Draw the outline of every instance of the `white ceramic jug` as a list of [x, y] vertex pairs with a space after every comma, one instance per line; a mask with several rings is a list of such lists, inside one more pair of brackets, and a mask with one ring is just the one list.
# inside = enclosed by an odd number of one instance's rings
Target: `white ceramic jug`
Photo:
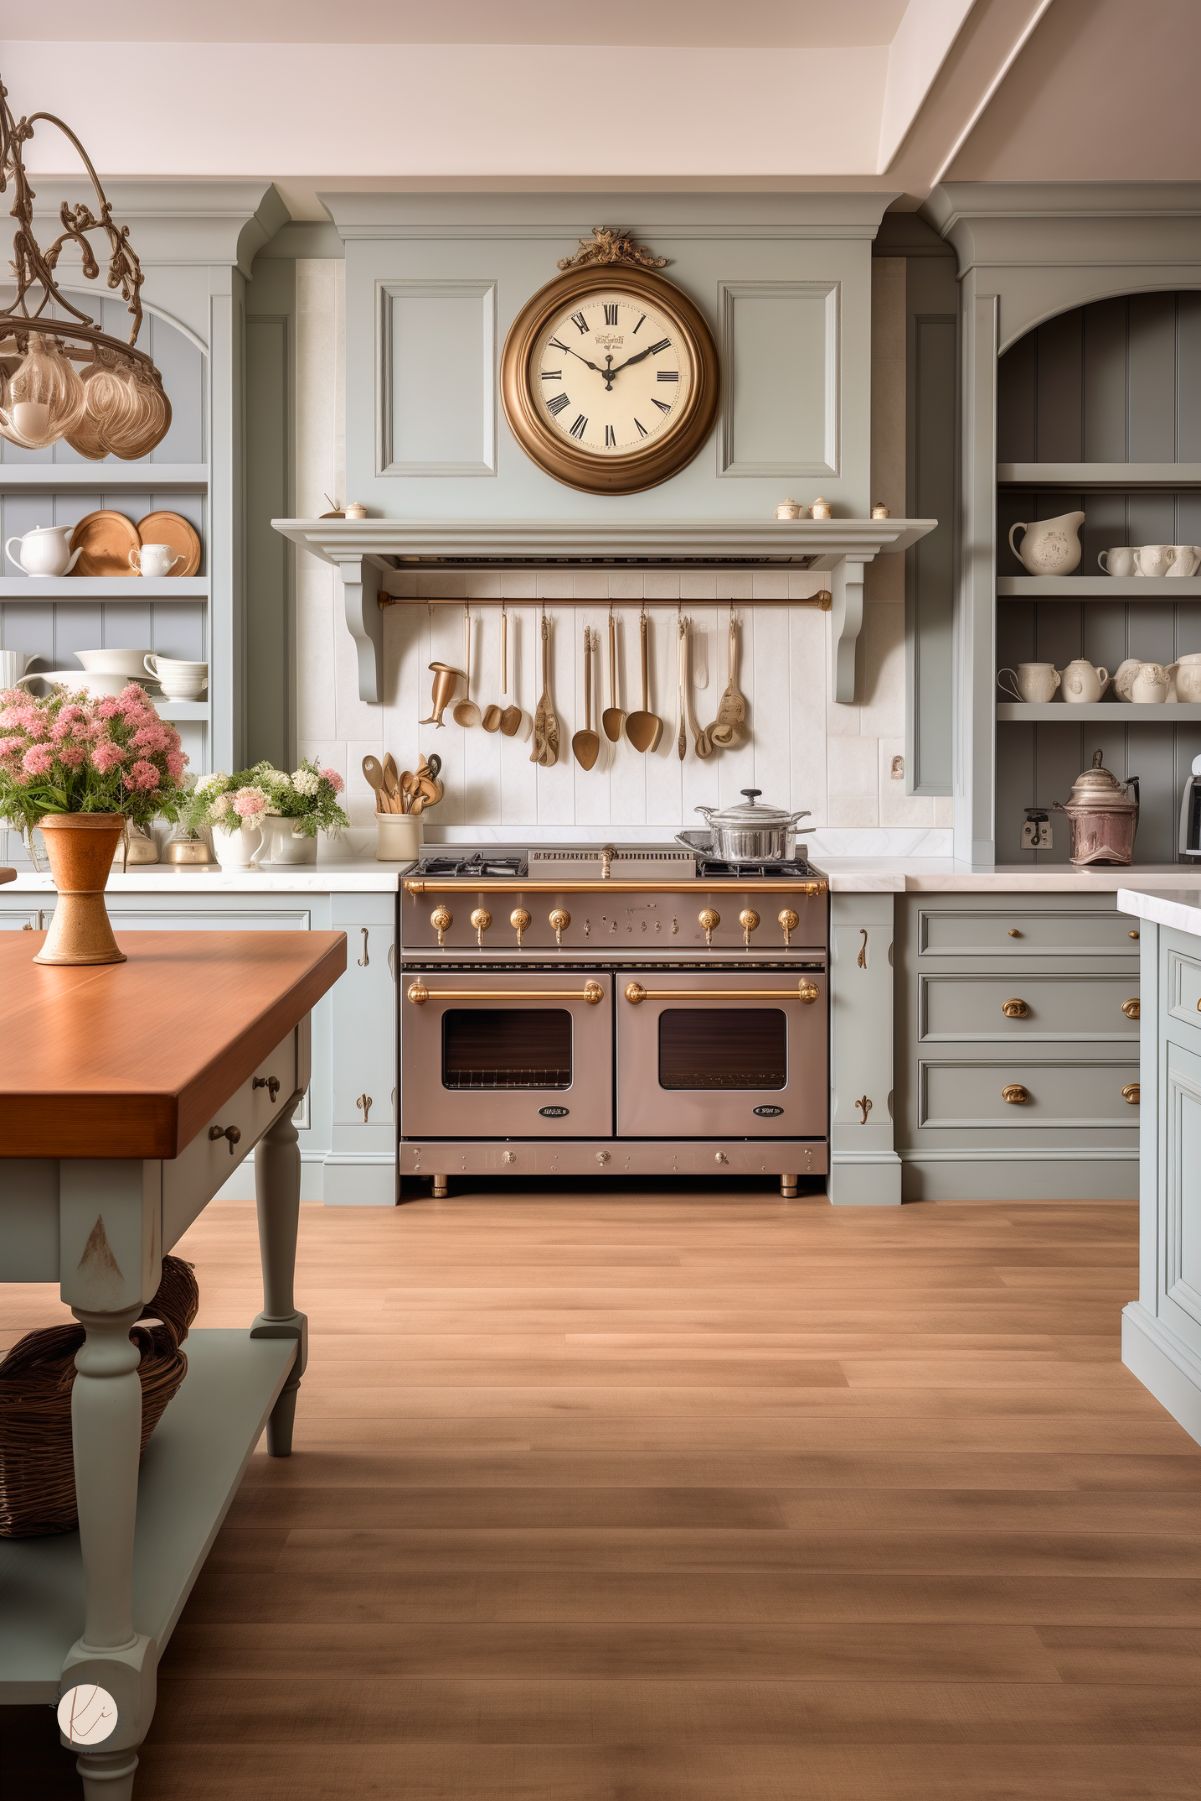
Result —
[[258, 856], [263, 847], [264, 833], [258, 825], [244, 820], [234, 831], [226, 831], [218, 827], [213, 827], [212, 836], [214, 853], [222, 869], [236, 871], [255, 867]]
[[1110, 677], [1107, 668], [1093, 666], [1087, 659], [1079, 658], [1070, 662], [1062, 672], [1063, 697], [1066, 702], [1077, 704], [1099, 701], [1108, 686]]
[[[70, 573], [81, 554], [81, 548], [71, 552], [69, 541], [75, 526], [48, 526], [34, 528], [22, 536], [8, 538], [5, 548], [7, 556], [30, 577], [60, 577]], [[14, 554], [13, 545], [18, 547]]]
[[[1029, 573], [1036, 576], [1066, 575], [1076, 571], [1081, 559], [1079, 529], [1085, 518], [1084, 512], [1074, 512], [1052, 518], [1028, 523], [1018, 522], [1011, 526], [1008, 536], [1010, 547]], [[1015, 535], [1018, 531], [1024, 534], [1020, 547], [1015, 542]]]
[[1131, 684], [1131, 701], [1137, 704], [1153, 704], [1166, 702], [1171, 679], [1171, 671], [1158, 663], [1144, 662], [1135, 670]]

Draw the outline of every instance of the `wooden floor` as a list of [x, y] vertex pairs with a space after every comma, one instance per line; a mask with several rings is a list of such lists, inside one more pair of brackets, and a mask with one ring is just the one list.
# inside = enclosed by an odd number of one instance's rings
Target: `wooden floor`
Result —
[[[637, 1199], [550, 1196], [418, 1202], [396, 1212], [307, 1209], [302, 1220], [300, 1299], [315, 1327], [291, 1463], [256, 1459], [165, 1658], [139, 1801], [830, 1801], [1195, 1801], [1201, 1728], [1201, 1452], [1118, 1363], [1119, 1308], [1136, 1291], [1135, 1209], [1125, 1205], [830, 1210], [823, 1201], [656, 1193]], [[185, 1242], [202, 1282], [201, 1325], [248, 1322], [259, 1303], [253, 1210], [214, 1206]], [[69, 1762], [44, 1711], [1, 1714], [3, 1801], [78, 1801]], [[54, 1312], [47, 1290], [0, 1289], [3, 1337]]]

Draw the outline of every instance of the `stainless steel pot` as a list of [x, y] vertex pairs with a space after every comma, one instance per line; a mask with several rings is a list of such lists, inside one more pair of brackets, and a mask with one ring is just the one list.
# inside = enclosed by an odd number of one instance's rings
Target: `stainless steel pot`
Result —
[[716, 858], [733, 863], [788, 861], [795, 855], [796, 821], [810, 816], [808, 810], [790, 812], [757, 803], [761, 790], [753, 789], [740, 790], [745, 797], [744, 803], [719, 810], [700, 805], [695, 810], [703, 815], [710, 829], [712, 841], [712, 853]]

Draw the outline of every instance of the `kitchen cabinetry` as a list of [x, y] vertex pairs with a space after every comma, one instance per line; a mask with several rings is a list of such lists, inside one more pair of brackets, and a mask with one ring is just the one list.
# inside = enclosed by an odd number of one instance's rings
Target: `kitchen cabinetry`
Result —
[[1130, 1197], [1135, 1192], [1140, 1092], [1138, 1037], [1140, 1008], [1137, 925], [1117, 913], [1112, 895], [998, 893], [921, 895], [899, 901], [898, 944], [897, 1125], [906, 1199], [1006, 1198], [1016, 1191], [1038, 1199], [1090, 1199]]
[[[1122, 896], [1121, 905], [1137, 904], [1143, 916], [1142, 960], [1145, 1007], [1142, 1025], [1142, 1080], [1145, 1114], [1140, 1174], [1140, 1297], [1123, 1311], [1123, 1361], [1192, 1435], [1201, 1441], [1201, 907], [1160, 906], [1161, 896]], [[1161, 920], [1190, 913], [1196, 922], [1192, 931], [1176, 931]]]
[[[170, 876], [158, 877], [168, 892], [110, 888], [107, 900], [117, 937], [140, 930], [299, 931], [334, 929], [346, 932], [349, 952], [346, 977], [315, 1007], [312, 1016], [312, 1081], [296, 1113], [302, 1163], [302, 1197], [331, 1205], [393, 1205], [397, 1197], [396, 1150], [397, 1050], [395, 958], [396, 892], [269, 892], [205, 891], [203, 874], [177, 878], [189, 886], [172, 893]], [[27, 875], [0, 892], [0, 930], [45, 930], [53, 911], [53, 892], [29, 893]], [[251, 1198], [254, 1172], [244, 1163], [223, 1188], [223, 1198]]]

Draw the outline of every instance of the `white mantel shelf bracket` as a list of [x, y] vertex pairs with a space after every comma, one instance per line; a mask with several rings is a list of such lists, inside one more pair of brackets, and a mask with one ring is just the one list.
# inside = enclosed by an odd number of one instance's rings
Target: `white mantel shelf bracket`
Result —
[[832, 596], [831, 691], [836, 702], [854, 702], [856, 645], [863, 623], [864, 571], [877, 555], [904, 552], [935, 528], [936, 519], [836, 519], [816, 521], [663, 520], [503, 521], [377, 519], [275, 519], [272, 527], [300, 548], [337, 567], [342, 578], [346, 620], [357, 647], [360, 698], [377, 704], [382, 698], [383, 613], [379, 603], [394, 574], [479, 567], [481, 562], [540, 569], [609, 563], [618, 568], [671, 564], [684, 568], [791, 568], [829, 575]]

